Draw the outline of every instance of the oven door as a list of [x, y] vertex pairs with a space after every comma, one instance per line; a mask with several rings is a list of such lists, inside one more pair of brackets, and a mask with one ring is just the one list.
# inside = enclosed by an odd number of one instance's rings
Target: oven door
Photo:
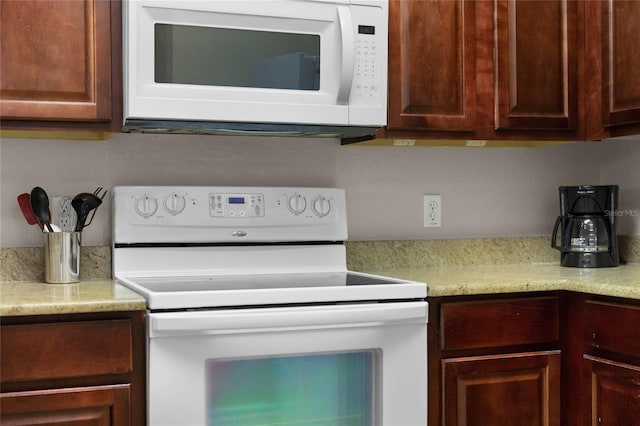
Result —
[[386, 96], [387, 2], [380, 0], [367, 0], [353, 7], [345, 0], [333, 2], [321, 1], [186, 1], [132, 0], [124, 3], [125, 51], [125, 119], [320, 124], [345, 125], [386, 125]]
[[148, 382], [148, 422], [152, 426], [199, 425], [285, 425], [414, 426], [427, 424], [427, 302], [418, 301], [325, 306], [154, 313], [149, 313]]

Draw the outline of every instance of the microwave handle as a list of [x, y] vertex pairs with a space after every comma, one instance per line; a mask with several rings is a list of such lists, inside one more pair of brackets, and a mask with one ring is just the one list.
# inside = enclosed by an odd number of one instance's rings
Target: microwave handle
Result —
[[342, 39], [342, 57], [340, 73], [340, 80], [337, 99], [338, 104], [345, 104], [348, 102], [352, 86], [355, 62], [355, 35], [353, 27], [353, 22], [349, 6], [338, 6], [338, 17]]
[[266, 332], [289, 330], [329, 329], [400, 324], [427, 324], [428, 303], [424, 301], [415, 302], [358, 304], [352, 306], [346, 305], [312, 307], [243, 309], [231, 311], [205, 311], [158, 313], [151, 313], [149, 320], [149, 337], [165, 337], [173, 335], [196, 334], [228, 334]]

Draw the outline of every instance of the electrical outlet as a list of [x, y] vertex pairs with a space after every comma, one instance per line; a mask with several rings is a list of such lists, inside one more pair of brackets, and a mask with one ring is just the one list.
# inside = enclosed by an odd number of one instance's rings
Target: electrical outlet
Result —
[[440, 195], [424, 195], [424, 227], [441, 227], [442, 214], [441, 197]]
[[69, 232], [74, 230], [77, 218], [76, 213], [71, 204], [72, 197], [64, 196], [62, 197], [52, 197], [50, 205], [52, 223], [56, 224], [64, 231]]

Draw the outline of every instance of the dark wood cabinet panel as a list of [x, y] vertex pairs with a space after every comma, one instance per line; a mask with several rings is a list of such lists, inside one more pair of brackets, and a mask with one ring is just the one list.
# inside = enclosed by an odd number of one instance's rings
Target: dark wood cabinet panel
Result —
[[579, 38], [578, 29], [579, 3], [572, 0], [555, 0], [542, 2], [534, 0], [443, 0], [439, 1], [391, 0], [390, 6], [389, 51], [389, 113], [388, 126], [379, 136], [383, 138], [427, 138], [473, 139], [576, 140], [579, 134], [578, 81]]
[[95, 387], [64, 389], [41, 391], [31, 391], [0, 394], [0, 402], [2, 406], [2, 419], [0, 423], [4, 426], [24, 426], [31, 425], [70, 426], [74, 425], [93, 426], [130, 426], [130, 391], [128, 385]]
[[572, 130], [578, 127], [577, 72], [577, 2], [569, 0], [545, 1], [518, 0], [512, 1], [501, 0], [496, 2], [496, 65], [495, 69], [496, 89], [496, 129]]
[[473, 2], [459, 0], [409, 1], [403, 0], [391, 0], [389, 22], [389, 129], [421, 128], [436, 130], [460, 130], [473, 131], [475, 123], [475, 44], [475, 6]]
[[443, 360], [444, 394], [443, 425], [454, 426], [473, 425], [510, 426], [517, 424], [521, 426], [560, 425], [560, 351], [538, 353], [530, 353], [447, 359]]
[[453, 425], [522, 425], [561, 425], [561, 346], [562, 332], [560, 325], [562, 316], [563, 296], [558, 293], [534, 293], [527, 295], [489, 295], [430, 298], [428, 332], [429, 356], [428, 362], [429, 380], [429, 426]]
[[574, 426], [590, 424], [640, 426], [640, 302], [634, 300], [567, 292], [549, 292], [529, 294], [459, 296], [429, 298], [430, 308], [428, 330], [429, 425], [559, 425]]
[[146, 375], [145, 312], [141, 311], [2, 317], [0, 351], [1, 355], [0, 372], [1, 391], [0, 416], [2, 425], [106, 425], [146, 425]]
[[381, 139], [541, 140], [593, 140], [640, 133], [640, 56], [636, 52], [640, 37], [637, 27], [640, 17], [640, 2], [633, 0], [552, 0], [548, 1], [530, 0], [391, 0], [389, 36], [389, 109], [388, 126], [377, 134]]
[[[2, 3], [0, 82], [1, 93], [0, 114], [4, 119], [81, 120], [107, 120], [111, 118], [111, 92], [110, 71], [111, 67], [110, 2], [98, 0], [77, 1], [57, 0], [54, 5], [48, 2], [24, 0], [16, 1], [9, 0]], [[102, 74], [108, 70], [106, 78]]]
[[1, 350], [2, 354], [1, 375], [3, 383], [36, 380], [91, 376], [103, 374], [122, 374], [131, 372], [133, 368], [131, 345], [132, 337], [131, 322], [127, 320], [112, 320], [114, 321], [53, 323], [32, 325], [18, 325], [6, 326], [2, 328]]
[[585, 355], [585, 411], [586, 415], [585, 424], [596, 425], [616, 425], [640, 426], [640, 367], [616, 362], [609, 360]]
[[594, 350], [603, 350], [625, 355], [637, 356], [640, 361], [640, 314], [640, 307], [636, 306], [592, 300], [587, 300], [585, 308], [585, 337], [586, 345]]
[[122, 9], [120, 0], [61, 0], [54, 3], [36, 0], [3, 0], [1, 9], [0, 44], [0, 115], [3, 131], [27, 130], [117, 132], [121, 131], [122, 121]]
[[[540, 297], [536, 298], [458, 302], [443, 303], [441, 310], [441, 316], [440, 345], [442, 350], [456, 350], [534, 344], [545, 342], [559, 342], [559, 302], [557, 297]], [[479, 327], [483, 332], [478, 332]]]
[[637, 48], [640, 43], [640, 32], [638, 27], [640, 20], [640, 3], [636, 0], [608, 0], [601, 2], [602, 48], [602, 121], [605, 127], [640, 122], [640, 59]]

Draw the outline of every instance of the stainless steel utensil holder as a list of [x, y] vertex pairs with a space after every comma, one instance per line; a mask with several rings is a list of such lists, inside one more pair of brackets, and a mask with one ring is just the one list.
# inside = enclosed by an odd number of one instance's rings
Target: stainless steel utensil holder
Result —
[[81, 232], [44, 232], [45, 281], [48, 283], [74, 283], [80, 281], [80, 264]]

